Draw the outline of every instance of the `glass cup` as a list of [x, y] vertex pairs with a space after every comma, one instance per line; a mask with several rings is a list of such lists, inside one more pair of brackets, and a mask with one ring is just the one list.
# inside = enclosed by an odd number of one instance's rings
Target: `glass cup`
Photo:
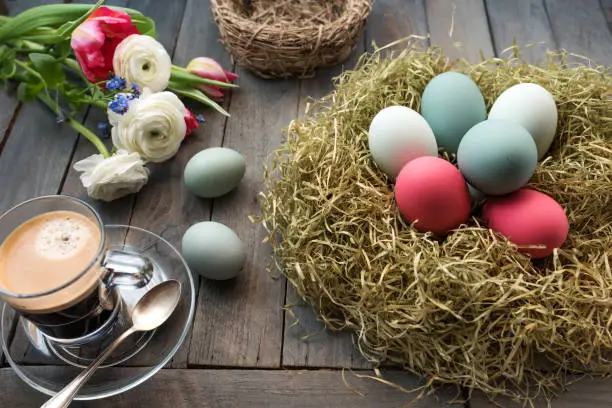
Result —
[[48, 338], [64, 344], [85, 344], [108, 330], [116, 318], [122, 302], [115, 289], [117, 285], [139, 288], [147, 285], [153, 276], [153, 266], [147, 258], [135, 253], [108, 250], [106, 233], [101, 218], [91, 206], [80, 200], [66, 195], [55, 195], [35, 198], [15, 206], [0, 217], [0, 246], [20, 225], [36, 216], [55, 211], [71, 211], [87, 217], [97, 228], [100, 234], [100, 246], [84, 270], [75, 271], [71, 279], [52, 289], [39, 293], [14, 293], [4, 288], [0, 280], [0, 298], [33, 324]]

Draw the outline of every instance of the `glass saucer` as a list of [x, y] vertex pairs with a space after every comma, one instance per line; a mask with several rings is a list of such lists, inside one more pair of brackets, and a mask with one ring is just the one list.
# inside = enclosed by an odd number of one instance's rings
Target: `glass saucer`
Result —
[[16, 319], [13, 310], [5, 304], [2, 311], [1, 330], [1, 341], [6, 360], [22, 380], [35, 389], [48, 395], [53, 395], [65, 386], [109, 344], [129, 326], [129, 316], [134, 306], [148, 289], [166, 280], [175, 279], [181, 283], [181, 298], [175, 311], [168, 321], [154, 332], [134, 334], [112, 354], [105, 366], [124, 367], [117, 376], [118, 369], [99, 369], [77, 395], [76, 400], [91, 400], [113, 396], [134, 388], [151, 377], [170, 361], [188, 335], [194, 315], [196, 295], [194, 280], [186, 263], [178, 251], [162, 237], [137, 227], [120, 225], [108, 225], [106, 229], [110, 249], [139, 253], [150, 258], [154, 266], [154, 276], [146, 288], [116, 287], [122, 300], [118, 318], [101, 341], [79, 346], [66, 346], [47, 338], [25, 319]]

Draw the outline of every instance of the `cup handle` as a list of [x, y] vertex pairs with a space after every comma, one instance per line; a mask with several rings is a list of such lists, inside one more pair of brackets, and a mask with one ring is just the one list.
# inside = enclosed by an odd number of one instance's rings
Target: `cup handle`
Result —
[[152, 262], [146, 257], [134, 253], [112, 250], [106, 252], [101, 266], [106, 270], [106, 274], [103, 280], [104, 285], [108, 288], [116, 286], [132, 286], [137, 288], [141, 288], [147, 285], [152, 280], [154, 269]]

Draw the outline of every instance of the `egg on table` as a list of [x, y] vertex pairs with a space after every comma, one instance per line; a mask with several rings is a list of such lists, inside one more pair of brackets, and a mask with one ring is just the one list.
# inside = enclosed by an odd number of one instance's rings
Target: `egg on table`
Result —
[[510, 193], [524, 186], [529, 180], [533, 174], [537, 164], [537, 151], [535, 143], [530, 134], [521, 126], [512, 122], [496, 119], [489, 119], [478, 124], [471, 128], [462, 139], [457, 152], [457, 161], [459, 169], [469, 184], [486, 195], [501, 195]]
[[415, 159], [403, 167], [397, 178], [394, 190], [397, 205], [404, 218], [414, 224], [414, 228], [425, 232], [429, 231], [437, 235], [445, 235], [451, 230], [466, 222], [469, 216], [471, 203], [467, 185], [464, 179], [456, 167], [444, 159], [426, 156]]
[[541, 159], [549, 149], [553, 141], [555, 135], [557, 124], [558, 114], [555, 102], [552, 96], [546, 89], [539, 85], [532, 83], [521, 83], [513, 86], [504, 91], [495, 101], [489, 113], [489, 119], [501, 119], [511, 121], [520, 125], [526, 129], [531, 135], [536, 143], [538, 155], [538, 159]]
[[489, 197], [483, 208], [482, 217], [489, 228], [507, 237], [510, 241], [519, 246], [519, 251], [530, 254], [534, 258], [541, 258], [552, 254], [555, 248], [559, 248], [567, 238], [569, 227], [568, 219], [562, 207], [551, 197], [538, 191], [527, 189], [521, 189], [509, 195], [496, 197]]
[[421, 113], [430, 126], [434, 133], [438, 146], [452, 153], [456, 153], [461, 139], [470, 128], [487, 118], [487, 113], [484, 99], [476, 83], [466, 75], [456, 72], [446, 72], [435, 77], [430, 81], [423, 92], [421, 104]]
[[213, 222], [201, 222], [191, 226], [184, 234], [182, 240], [182, 254], [190, 268], [206, 278], [216, 280], [226, 280], [236, 277], [244, 266], [246, 258], [246, 247], [234, 231], [221, 223]]
[[431, 129], [423, 117], [412, 109], [402, 106], [391, 106], [379, 111], [370, 124], [368, 138], [369, 148], [375, 163], [391, 178], [395, 178], [404, 165], [417, 157], [426, 156], [437, 156], [438, 152], [435, 137]]
[[234, 150], [227, 148], [216, 147], [203, 150], [193, 156], [188, 162], [184, 170], [184, 182], [188, 190], [198, 196], [205, 198], [210, 198], [222, 196], [237, 187], [245, 173], [245, 161], [242, 155]]

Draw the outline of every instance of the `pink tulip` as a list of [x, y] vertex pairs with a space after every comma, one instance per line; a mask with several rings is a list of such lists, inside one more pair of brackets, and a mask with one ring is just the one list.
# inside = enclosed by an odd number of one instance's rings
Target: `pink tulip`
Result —
[[[205, 57], [199, 57], [190, 61], [186, 68], [189, 72], [198, 76], [204, 78], [226, 83], [232, 83], [238, 76], [231, 72], [225, 71], [218, 62], [211, 58]], [[211, 98], [222, 100], [223, 96], [223, 93], [220, 87], [212, 85], [203, 84], [198, 87]]]
[[73, 32], [71, 38], [71, 45], [82, 70], [89, 81], [93, 83], [104, 81], [109, 78], [109, 72], [113, 72], [113, 57], [115, 50], [121, 41], [132, 34], [138, 34], [138, 30], [126, 12], [117, 10], [112, 10], [106, 7], [100, 7], [95, 11], [80, 25]]

